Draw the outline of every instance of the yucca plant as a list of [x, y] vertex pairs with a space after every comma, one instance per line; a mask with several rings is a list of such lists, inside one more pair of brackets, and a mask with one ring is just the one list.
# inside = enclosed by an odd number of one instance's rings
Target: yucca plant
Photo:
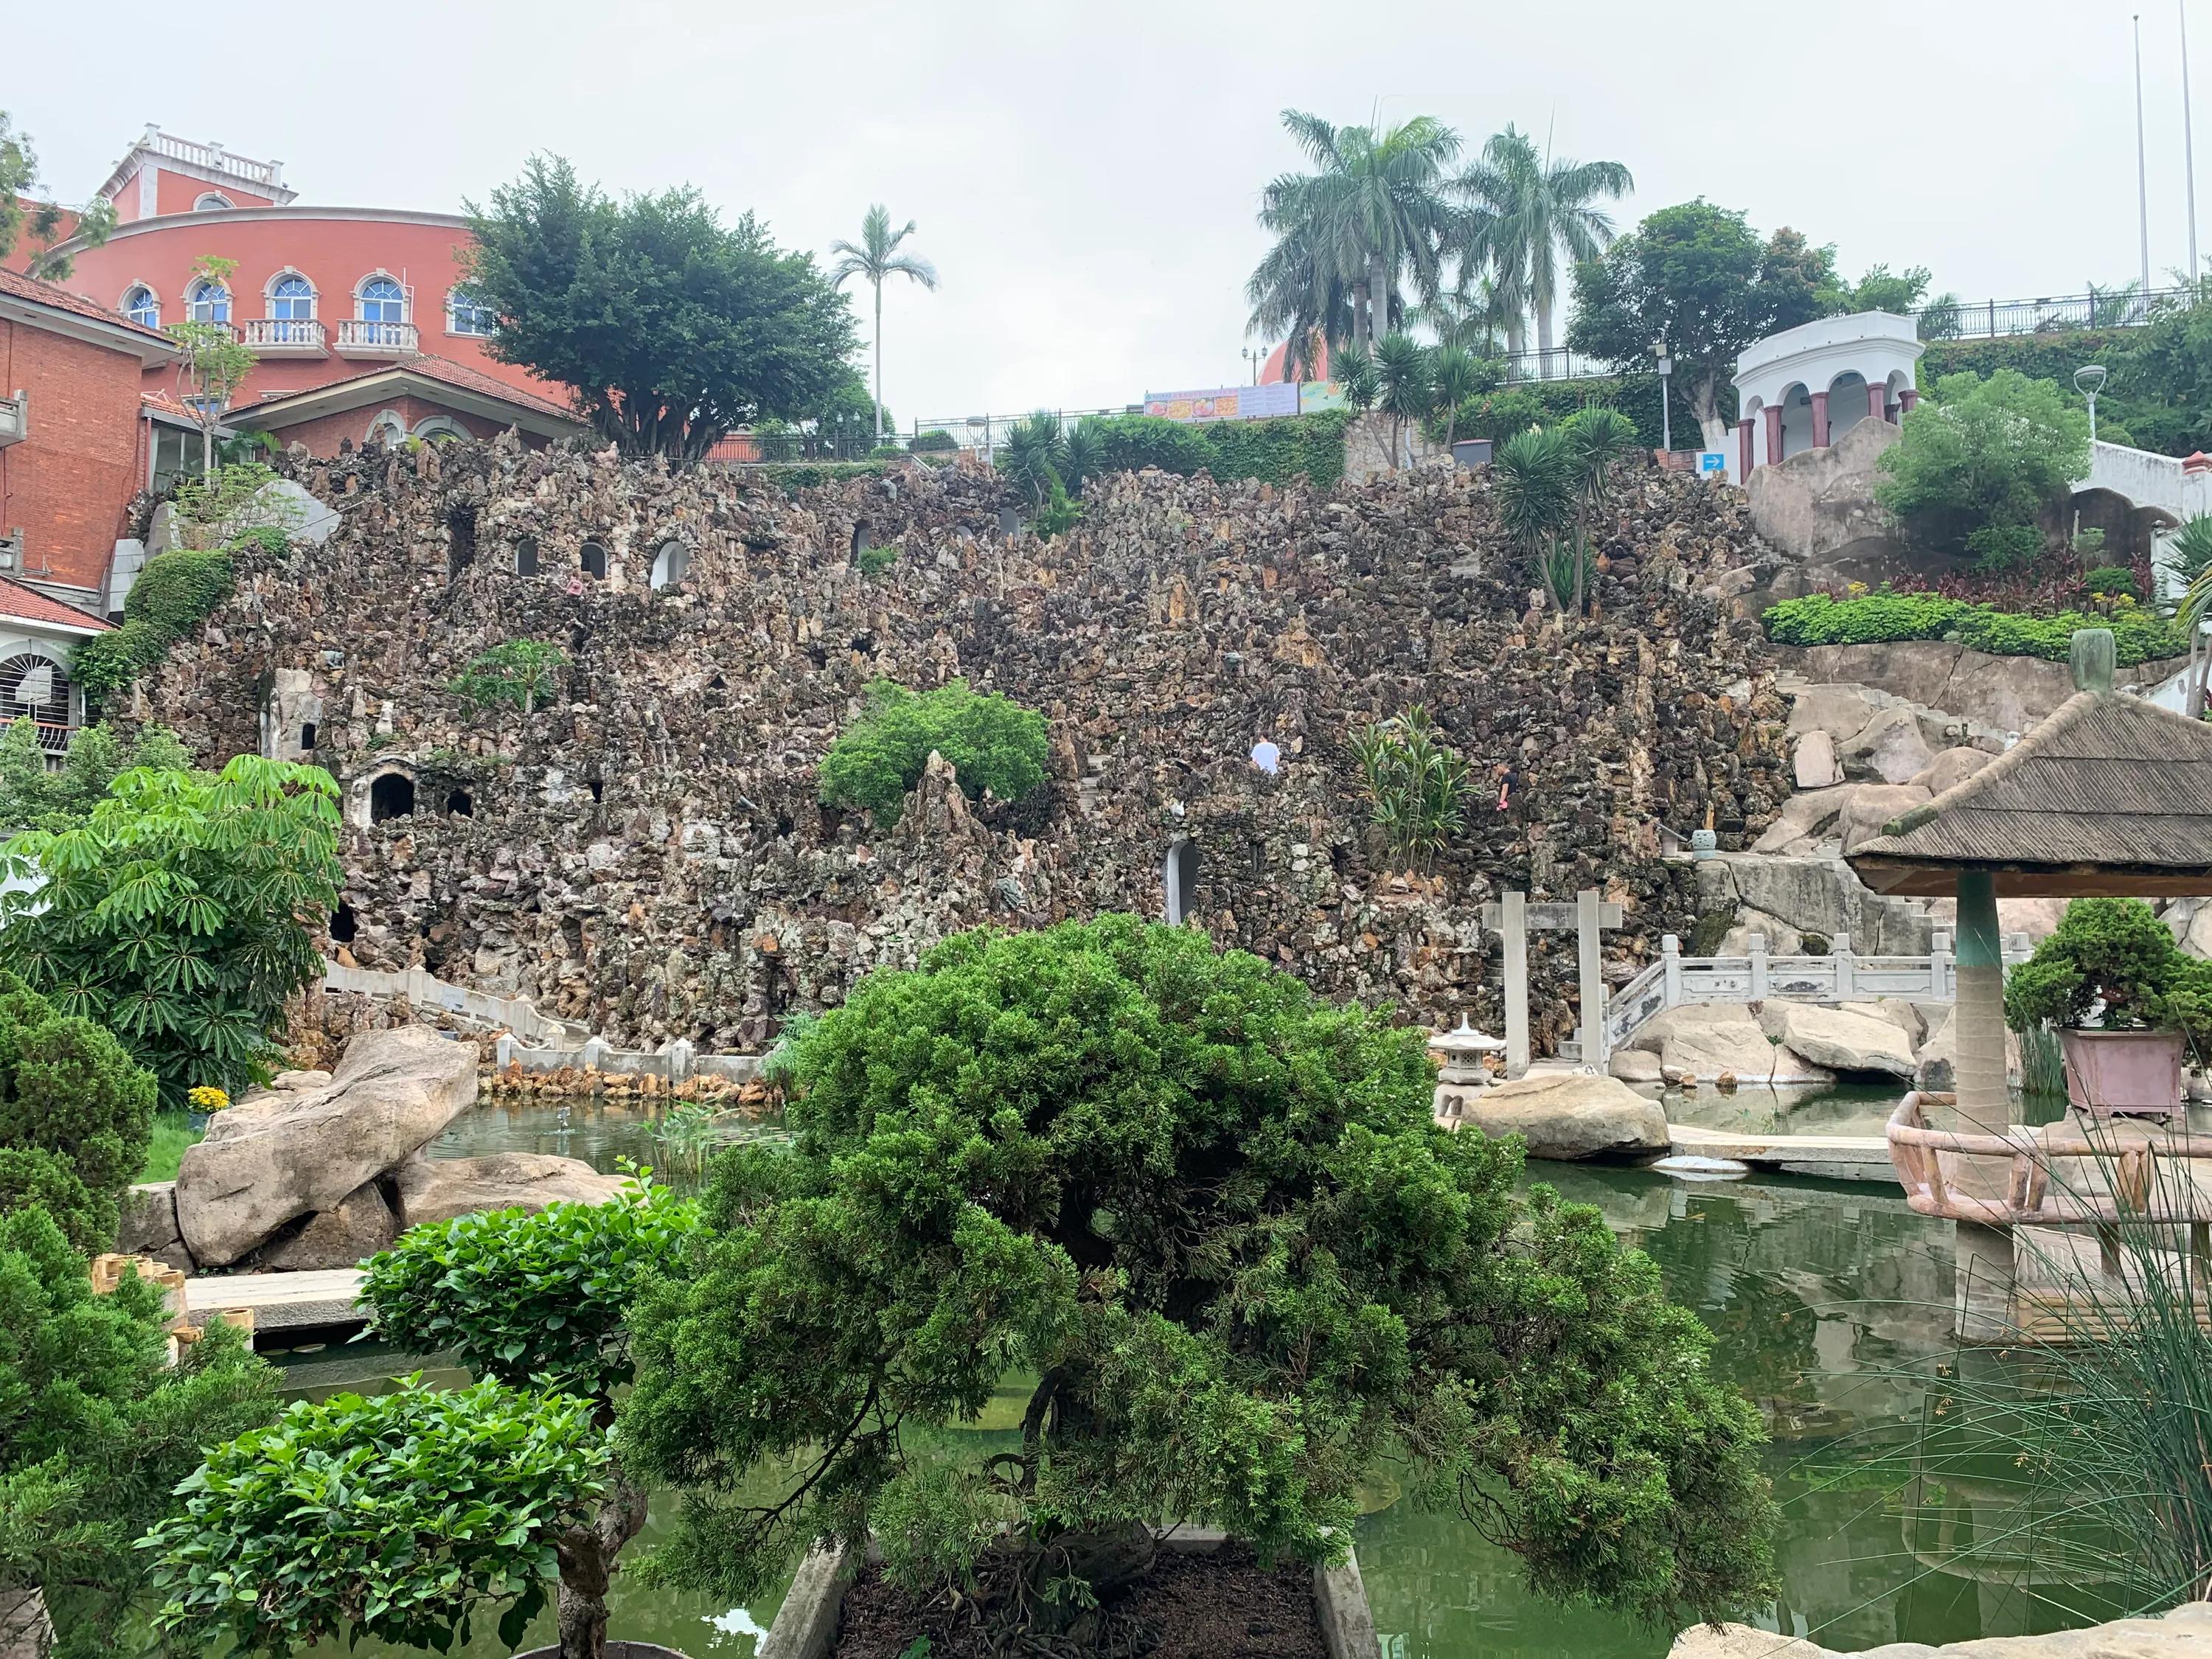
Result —
[[1371, 724], [1355, 734], [1352, 749], [1361, 768], [1373, 826], [1382, 836], [1390, 858], [1425, 870], [1435, 855], [1465, 824], [1465, 802], [1472, 786], [1469, 763], [1440, 742], [1427, 709], [1417, 703], [1395, 718]]
[[[1571, 438], [1564, 428], [1528, 429], [1499, 445], [1493, 459], [1493, 489], [1505, 534], [1532, 562], [1555, 605], [1564, 612], [1570, 602], [1572, 582], [1564, 588], [1553, 580], [1553, 544], [1574, 526], [1580, 499], [1583, 466]], [[1571, 556], [1565, 567], [1571, 576], [1574, 567]]]
[[1364, 349], [1349, 345], [1331, 354], [1331, 372], [1340, 385], [1347, 407], [1358, 413], [1374, 407], [1379, 395], [1378, 373], [1375, 361]]
[[1391, 418], [1391, 471], [1398, 470], [1407, 422], [1428, 414], [1435, 398], [1429, 353], [1409, 336], [1399, 331], [1384, 336], [1377, 346], [1374, 359], [1377, 386], [1377, 407]]
[[1437, 349], [1431, 359], [1431, 380], [1435, 409], [1444, 416], [1446, 453], [1450, 453], [1455, 438], [1456, 417], [1462, 406], [1483, 389], [1483, 369], [1471, 353], [1457, 346], [1448, 345]]
[[1070, 495], [1079, 495], [1086, 482], [1104, 469], [1105, 459], [1104, 443], [1093, 417], [1087, 417], [1065, 434], [1061, 447], [1060, 481]]
[[1060, 417], [1050, 410], [1039, 410], [1025, 420], [1016, 422], [998, 454], [998, 466], [1023, 493], [1032, 510], [1042, 507], [1050, 498], [1054, 484], [1062, 483], [1061, 472], [1066, 462], [1066, 439]]

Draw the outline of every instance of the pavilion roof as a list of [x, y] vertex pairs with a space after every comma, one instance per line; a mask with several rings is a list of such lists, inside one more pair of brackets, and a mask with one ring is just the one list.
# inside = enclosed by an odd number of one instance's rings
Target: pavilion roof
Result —
[[1847, 860], [1873, 891], [1911, 896], [1950, 896], [1962, 871], [1993, 872], [1998, 896], [2200, 896], [2212, 893], [2212, 725], [2108, 690], [2077, 692], [2004, 754], [1943, 793], [1886, 824], [1883, 836], [1862, 844]]

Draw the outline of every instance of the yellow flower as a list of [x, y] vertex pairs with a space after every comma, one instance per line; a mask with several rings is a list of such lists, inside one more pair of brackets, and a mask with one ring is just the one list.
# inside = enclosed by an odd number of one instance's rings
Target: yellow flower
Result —
[[190, 1089], [187, 1100], [194, 1109], [210, 1113], [222, 1109], [230, 1105], [230, 1098], [223, 1089], [209, 1085], [201, 1085]]

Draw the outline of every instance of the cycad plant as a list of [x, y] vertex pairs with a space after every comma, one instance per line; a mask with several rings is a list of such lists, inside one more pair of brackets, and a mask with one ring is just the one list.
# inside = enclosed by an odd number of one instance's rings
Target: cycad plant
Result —
[[1445, 449], [1449, 455], [1455, 438], [1457, 414], [1465, 403], [1482, 391], [1483, 368], [1471, 353], [1457, 346], [1445, 345], [1432, 354], [1431, 374], [1434, 406], [1445, 418]]
[[1563, 428], [1528, 429], [1504, 441], [1493, 456], [1493, 489], [1504, 532], [1517, 550], [1530, 560], [1555, 605], [1563, 613], [1576, 599], [1580, 559], [1570, 556], [1562, 569], [1557, 556], [1559, 542], [1574, 531], [1583, 487], [1582, 463], [1571, 434]]
[[1390, 858], [1422, 869], [1465, 823], [1465, 801], [1472, 786], [1469, 763], [1441, 743], [1427, 709], [1416, 703], [1397, 717], [1367, 726], [1353, 737], [1353, 750], [1361, 769], [1374, 827], [1383, 837]]
[[1331, 372], [1338, 382], [1347, 406], [1356, 412], [1364, 412], [1375, 405], [1379, 394], [1378, 372], [1375, 361], [1362, 347], [1346, 347], [1334, 354], [1331, 362]]
[[1376, 405], [1391, 421], [1391, 471], [1397, 471], [1403, 447], [1403, 435], [1407, 421], [1426, 416], [1433, 406], [1434, 392], [1429, 352], [1406, 333], [1394, 331], [1381, 341], [1374, 357], [1377, 392]]
[[1056, 484], [1065, 488], [1062, 474], [1067, 459], [1066, 434], [1059, 416], [1048, 410], [1040, 410], [1014, 425], [998, 454], [998, 466], [1028, 498], [1032, 510], [1042, 508], [1049, 499]]

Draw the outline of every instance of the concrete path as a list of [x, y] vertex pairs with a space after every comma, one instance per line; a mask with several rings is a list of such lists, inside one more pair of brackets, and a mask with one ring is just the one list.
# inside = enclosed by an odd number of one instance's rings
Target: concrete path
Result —
[[362, 1274], [356, 1268], [280, 1273], [201, 1275], [187, 1278], [185, 1284], [185, 1311], [197, 1317], [221, 1310], [243, 1309], [252, 1310], [257, 1334], [296, 1328], [359, 1322], [367, 1316], [356, 1303]]
[[1890, 1185], [1899, 1184], [1884, 1137], [1785, 1133], [1765, 1134], [1669, 1123], [1669, 1135], [1674, 1154], [1726, 1158], [1795, 1174]]

